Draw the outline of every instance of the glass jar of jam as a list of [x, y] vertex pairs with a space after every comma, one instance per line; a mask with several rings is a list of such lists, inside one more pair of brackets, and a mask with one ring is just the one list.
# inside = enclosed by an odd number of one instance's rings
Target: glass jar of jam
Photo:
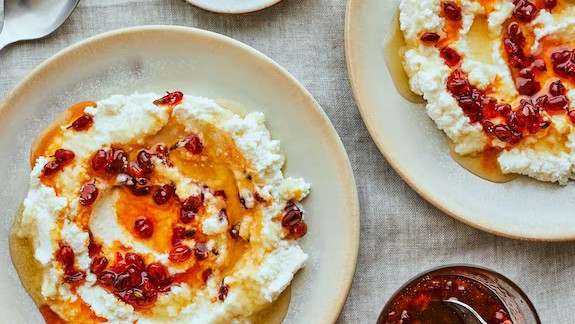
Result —
[[378, 324], [467, 324], [461, 317], [461, 313], [457, 311], [443, 300], [455, 299], [466, 304], [478, 314], [489, 324], [540, 324], [540, 320], [534, 307], [523, 291], [510, 280], [502, 275], [491, 270], [463, 265], [455, 265], [434, 269], [417, 276], [402, 287], [395, 293], [385, 306], [378, 320]]

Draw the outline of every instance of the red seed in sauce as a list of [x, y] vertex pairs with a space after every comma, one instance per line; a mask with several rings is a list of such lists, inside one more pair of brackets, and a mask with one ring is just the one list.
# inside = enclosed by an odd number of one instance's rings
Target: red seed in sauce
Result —
[[191, 250], [188, 246], [183, 244], [181, 244], [174, 246], [170, 251], [169, 255], [169, 259], [173, 262], [180, 263], [185, 261], [189, 259], [191, 256], [192, 251]]
[[185, 141], [184, 147], [191, 153], [195, 155], [198, 155], [202, 153], [204, 147], [201, 138], [196, 134], [194, 134], [187, 138]]
[[153, 199], [156, 204], [158, 205], [162, 205], [168, 202], [172, 197], [175, 191], [175, 189], [173, 185], [164, 185], [156, 190], [153, 195]]
[[108, 264], [108, 260], [106, 257], [102, 256], [103, 257], [98, 257], [93, 260], [90, 266], [90, 269], [92, 273], [97, 274], [101, 272], [106, 268]]
[[125, 257], [125, 261], [127, 265], [133, 265], [137, 268], [141, 270], [145, 270], [145, 262], [141, 255], [132, 252], [128, 252]]
[[437, 33], [431, 32], [425, 32], [420, 38], [421, 41], [427, 44], [433, 44], [439, 41], [440, 37]]
[[151, 158], [151, 154], [144, 150], [141, 150], [137, 155], [137, 161], [139, 166], [140, 166], [144, 173], [148, 174], [153, 172], [154, 168], [154, 166], [153, 162]]
[[65, 245], [61, 247], [59, 251], [58, 256], [61, 262], [67, 267], [73, 267], [74, 263], [75, 255], [73, 250], [70, 246], [66, 245]]
[[70, 127], [77, 131], [83, 131], [89, 128], [93, 124], [93, 120], [92, 116], [85, 114], [80, 117], [74, 121]]
[[446, 61], [447, 65], [451, 67], [457, 65], [461, 60], [461, 56], [453, 49], [449, 47], [445, 47], [441, 49], [440, 54], [442, 58]]
[[169, 92], [163, 97], [154, 101], [155, 106], [156, 105], [166, 105], [173, 106], [179, 104], [183, 99], [183, 93], [179, 91], [175, 91], [177, 92]]
[[102, 170], [106, 167], [107, 161], [107, 155], [106, 151], [101, 149], [96, 152], [92, 158], [91, 165], [93, 170], [97, 171]]
[[47, 163], [46, 163], [44, 167], [43, 168], [43, 174], [44, 176], [48, 176], [54, 174], [61, 169], [62, 165], [59, 162], [55, 161], [51, 161]]
[[61, 149], [59, 149], [55, 151], [54, 157], [57, 162], [62, 164], [70, 161], [74, 159], [75, 155], [71, 150]]
[[67, 283], [76, 283], [81, 281], [85, 279], [86, 274], [84, 271], [78, 270], [73, 270], [69, 272], [66, 272], [64, 275], [64, 282]]
[[81, 205], [86, 206], [92, 205], [94, 203], [98, 196], [98, 189], [96, 185], [92, 183], [88, 183], [83, 186], [80, 193], [80, 201]]
[[116, 278], [116, 274], [112, 271], [108, 270], [104, 270], [97, 274], [97, 282], [105, 286], [112, 286]]
[[451, 2], [444, 2], [443, 5], [443, 10], [447, 18], [453, 21], [457, 21], [461, 20], [462, 16], [461, 13], [461, 9], [455, 4]]
[[137, 235], [142, 238], [149, 238], [153, 235], [154, 231], [154, 227], [152, 221], [147, 218], [142, 216], [143, 217], [140, 217], [136, 220], [134, 225], [134, 229]]
[[206, 244], [204, 243], [196, 243], [194, 250], [195, 256], [198, 261], [200, 261], [204, 260], [208, 258], [208, 252], [209, 252]]
[[514, 9], [513, 14], [515, 18], [524, 22], [529, 22], [533, 20], [537, 16], [538, 12], [538, 8], [534, 4], [528, 0], [516, 0]]
[[164, 285], [169, 282], [169, 274], [167, 268], [161, 264], [157, 263], [151, 263], [147, 268], [147, 272], [150, 279], [150, 281], [156, 285]]

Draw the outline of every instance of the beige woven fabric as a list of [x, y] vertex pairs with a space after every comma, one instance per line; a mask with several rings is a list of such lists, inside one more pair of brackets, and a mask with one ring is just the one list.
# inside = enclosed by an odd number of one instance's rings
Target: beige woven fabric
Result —
[[536, 305], [545, 324], [574, 323], [571, 310], [575, 304], [573, 259], [574, 243], [530, 243], [497, 237], [469, 227], [449, 217], [418, 196], [391, 168], [375, 146], [360, 117], [349, 86], [344, 54], [344, 24], [345, 0], [286, 0], [272, 8], [256, 14], [243, 16], [220, 16], [196, 9], [179, 0], [82, 0], [78, 8], [63, 27], [45, 39], [15, 44], [0, 53], [0, 97], [4, 97], [26, 74], [43, 61], [61, 49], [87, 37], [118, 28], [147, 24], [171, 24], [198, 27], [233, 37], [254, 47], [272, 58], [294, 75], [312, 94], [330, 117], [345, 145], [355, 172], [361, 203], [361, 247], [355, 282], [338, 323], [374, 323], [383, 305], [392, 293], [409, 278], [428, 268], [451, 263], [468, 263], [482, 265], [502, 272], [523, 287]]

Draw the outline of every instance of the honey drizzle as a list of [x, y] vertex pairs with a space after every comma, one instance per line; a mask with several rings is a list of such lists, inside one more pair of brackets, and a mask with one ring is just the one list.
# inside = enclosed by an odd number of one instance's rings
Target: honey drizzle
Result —
[[451, 140], [448, 144], [450, 154], [454, 161], [458, 163], [459, 165], [473, 174], [483, 179], [496, 183], [506, 183], [518, 177], [518, 174], [506, 174], [502, 172], [497, 159], [501, 151], [493, 148], [490, 148], [474, 156], [463, 156], [456, 153], [454, 149], [455, 145]]
[[403, 55], [405, 51], [406, 44], [403, 33], [400, 28], [399, 15], [399, 11], [397, 11], [394, 17], [386, 38], [383, 49], [383, 56], [391, 78], [399, 94], [405, 99], [413, 103], [420, 104], [425, 102], [422, 96], [414, 93], [411, 89], [409, 83], [409, 78], [406, 73], [402, 63]]

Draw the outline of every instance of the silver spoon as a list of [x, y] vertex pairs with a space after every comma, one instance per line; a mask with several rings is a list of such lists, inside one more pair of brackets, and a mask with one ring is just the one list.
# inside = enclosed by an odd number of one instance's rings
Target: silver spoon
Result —
[[51, 33], [63, 24], [76, 7], [80, 0], [4, 0], [4, 25], [0, 35], [0, 51], [7, 45], [22, 40], [28, 40], [41, 38]]
[[473, 308], [466, 304], [454, 298], [450, 298], [442, 301], [447, 307], [456, 312], [463, 321], [467, 324], [488, 324]]

